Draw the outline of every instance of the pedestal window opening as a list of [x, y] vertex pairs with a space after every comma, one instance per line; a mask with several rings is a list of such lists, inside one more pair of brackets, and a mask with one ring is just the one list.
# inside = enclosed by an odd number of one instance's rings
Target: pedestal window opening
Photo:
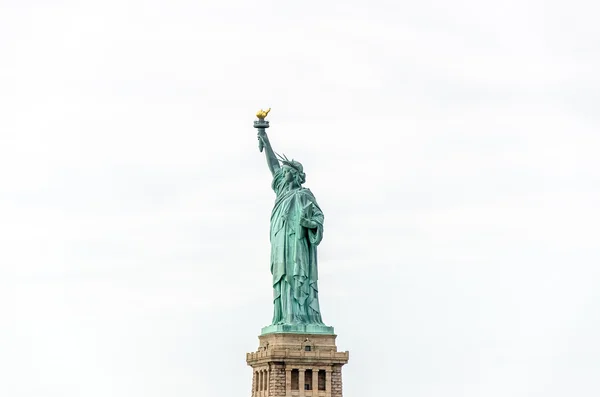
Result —
[[318, 373], [318, 390], [325, 391], [326, 389], [326, 371], [324, 370], [319, 370]]
[[291, 389], [294, 390], [299, 390], [299, 370], [297, 369], [292, 369], [291, 374]]
[[313, 371], [310, 369], [309, 369], [305, 371], [304, 390], [313, 390]]

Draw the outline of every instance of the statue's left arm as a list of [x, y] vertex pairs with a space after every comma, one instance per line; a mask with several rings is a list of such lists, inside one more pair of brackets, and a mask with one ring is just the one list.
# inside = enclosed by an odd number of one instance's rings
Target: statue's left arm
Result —
[[309, 192], [311, 200], [305, 208], [302, 216], [300, 220], [300, 224], [307, 229], [309, 239], [312, 244], [318, 245], [322, 239], [323, 233], [323, 227], [324, 217], [322, 212], [318, 206], [314, 201], [314, 197]]

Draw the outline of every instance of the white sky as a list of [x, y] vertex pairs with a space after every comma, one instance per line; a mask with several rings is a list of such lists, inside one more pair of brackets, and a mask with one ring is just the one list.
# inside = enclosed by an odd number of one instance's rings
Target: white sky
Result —
[[320, 248], [320, 298], [325, 322], [337, 328], [339, 349], [351, 351], [351, 361], [344, 369], [345, 396], [544, 397], [600, 395], [600, 135], [600, 7], [593, 1], [346, 1], [342, 2], [150, 1], [0, 1], [0, 395], [10, 397], [236, 397], [250, 394], [251, 373], [244, 354], [257, 348], [257, 335], [272, 317], [268, 225], [273, 198], [269, 173], [252, 126], [256, 109], [272, 106], [270, 137], [275, 149], [303, 162], [308, 182], [325, 213], [325, 236]]

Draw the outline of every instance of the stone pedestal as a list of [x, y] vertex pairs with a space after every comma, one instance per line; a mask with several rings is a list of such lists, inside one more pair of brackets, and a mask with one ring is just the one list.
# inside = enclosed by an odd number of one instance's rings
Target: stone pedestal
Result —
[[338, 352], [335, 342], [336, 335], [326, 334], [271, 333], [259, 336], [259, 347], [257, 351], [247, 354], [246, 361], [253, 368], [252, 397], [342, 397], [342, 366], [348, 362], [349, 352]]

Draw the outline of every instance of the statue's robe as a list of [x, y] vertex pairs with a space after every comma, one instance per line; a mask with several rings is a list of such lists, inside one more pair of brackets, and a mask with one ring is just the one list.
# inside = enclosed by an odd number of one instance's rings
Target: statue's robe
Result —
[[[288, 190], [282, 167], [274, 175], [272, 187], [276, 194], [276, 201], [272, 212], [270, 236], [271, 246], [271, 270], [273, 277], [274, 301], [274, 314], [272, 324], [323, 324], [321, 317], [318, 299], [318, 291], [317, 246], [323, 237], [323, 214], [310, 190], [302, 187]], [[301, 226], [300, 219], [312, 205], [312, 213], [309, 219], [315, 222], [318, 227], [309, 229]]]

